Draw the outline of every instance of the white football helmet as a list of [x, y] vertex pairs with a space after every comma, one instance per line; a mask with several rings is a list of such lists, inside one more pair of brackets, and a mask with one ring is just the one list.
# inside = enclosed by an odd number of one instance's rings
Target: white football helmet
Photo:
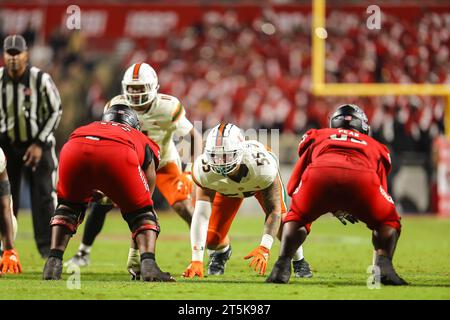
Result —
[[129, 102], [131, 107], [139, 107], [152, 102], [156, 96], [159, 88], [158, 79], [156, 72], [148, 63], [135, 63], [128, 68], [125, 73], [122, 82], [122, 92], [123, 94]]
[[228, 123], [222, 123], [212, 128], [206, 139], [205, 151], [208, 163], [213, 171], [224, 176], [230, 173], [235, 169], [236, 169], [243, 159], [244, 148], [243, 146], [244, 138], [240, 129], [235, 125]]

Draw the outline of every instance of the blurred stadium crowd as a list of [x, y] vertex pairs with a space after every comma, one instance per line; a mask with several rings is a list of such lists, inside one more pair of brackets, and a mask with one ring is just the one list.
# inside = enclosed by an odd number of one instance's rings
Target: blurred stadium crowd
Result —
[[[47, 40], [40, 39], [37, 32], [30, 26], [23, 34], [29, 43], [31, 63], [49, 72], [59, 88], [63, 104], [63, 115], [57, 138], [61, 145], [72, 130], [79, 125], [100, 117], [105, 102], [120, 91], [120, 83], [124, 70], [134, 62], [145, 61], [151, 64], [158, 74], [161, 87], [159, 91], [179, 97], [192, 121], [204, 121], [204, 128], [211, 127], [220, 121], [232, 122], [243, 128], [278, 128], [283, 134], [280, 156], [283, 163], [293, 163], [298, 136], [310, 128], [327, 126], [328, 114], [342, 101], [360, 104], [369, 116], [374, 136], [382, 142], [388, 144], [392, 152], [395, 164], [400, 165], [406, 161], [421, 162], [430, 180], [432, 175], [431, 147], [433, 139], [444, 131], [443, 114], [446, 101], [439, 97], [332, 97], [322, 98], [311, 96], [311, 43], [310, 34], [311, 14], [301, 13], [295, 23], [284, 23], [268, 8], [249, 25], [238, 20], [235, 11], [229, 11], [222, 15], [208, 12], [200, 23], [172, 32], [165, 38], [149, 40], [143, 45], [128, 38], [116, 42], [113, 50], [93, 50], [83, 33], [64, 29], [54, 30]], [[327, 18], [327, 42], [326, 75], [327, 82], [365, 83], [450, 83], [450, 13], [423, 10], [419, 18], [383, 13], [382, 30], [369, 30], [366, 26], [367, 12], [351, 12], [332, 10]]]

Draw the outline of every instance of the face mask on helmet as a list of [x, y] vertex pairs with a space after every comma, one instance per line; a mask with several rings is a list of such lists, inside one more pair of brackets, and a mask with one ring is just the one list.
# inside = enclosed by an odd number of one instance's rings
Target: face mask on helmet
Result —
[[142, 106], [153, 101], [156, 96], [158, 87], [152, 88], [150, 84], [133, 84], [129, 85], [124, 85], [123, 89], [123, 93], [126, 97], [131, 107], [137, 107]]
[[131, 107], [140, 107], [150, 103], [154, 100], [157, 95], [158, 89], [159, 89], [158, 78], [153, 68], [149, 65], [145, 63], [136, 63], [129, 67], [125, 73], [122, 82], [122, 93], [128, 101]]
[[236, 169], [242, 161], [244, 152], [243, 149], [243, 144], [244, 139], [239, 128], [229, 123], [224, 123], [213, 128], [206, 139], [205, 152], [208, 164], [215, 173], [220, 174], [224, 176], [230, 173]]
[[339, 128], [346, 129], [355, 130], [364, 134], [370, 134], [370, 127], [368, 123], [368, 119], [364, 112], [358, 106], [350, 104], [339, 106], [330, 119], [330, 128]]
[[208, 162], [214, 172], [218, 174], [225, 175], [229, 174], [236, 169], [241, 162], [243, 157], [243, 149], [238, 149], [227, 151], [224, 150], [223, 147], [219, 147], [212, 150], [206, 150], [206, 154]]

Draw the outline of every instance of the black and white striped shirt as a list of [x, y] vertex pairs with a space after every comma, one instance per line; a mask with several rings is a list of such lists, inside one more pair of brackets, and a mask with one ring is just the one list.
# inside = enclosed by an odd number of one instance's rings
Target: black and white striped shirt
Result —
[[26, 145], [34, 142], [38, 143], [47, 144], [54, 139], [53, 134], [58, 126], [62, 114], [61, 101], [59, 93], [49, 74], [46, 73], [35, 67], [27, 66], [26, 70], [18, 82], [14, 82], [7, 72], [5, 67], [0, 67], [0, 136], [2, 141], [16, 145]]

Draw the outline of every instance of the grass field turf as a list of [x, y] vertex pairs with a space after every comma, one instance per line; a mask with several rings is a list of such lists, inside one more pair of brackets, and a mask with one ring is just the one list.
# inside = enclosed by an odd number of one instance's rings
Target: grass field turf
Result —
[[[21, 275], [7, 275], [0, 278], [0, 299], [155, 299], [159, 300], [198, 299], [214, 300], [219, 299], [287, 299], [450, 299], [450, 219], [440, 219], [432, 217], [404, 217], [402, 233], [394, 261], [400, 275], [412, 284], [407, 287], [383, 287], [371, 290], [365, 285], [369, 274], [365, 272], [372, 261], [371, 232], [361, 224], [343, 226], [337, 219], [324, 216], [313, 225], [312, 232], [304, 247], [306, 257], [315, 272], [312, 279], [298, 279], [292, 277], [289, 285], [264, 284], [265, 277], [258, 276], [248, 266], [248, 262], [242, 258], [259, 244], [262, 228], [262, 216], [237, 216], [230, 231], [233, 253], [223, 276], [212, 276], [202, 279], [184, 279], [180, 276], [190, 261], [190, 244], [187, 226], [176, 215], [160, 213], [162, 230], [157, 245], [157, 262], [164, 271], [170, 272], [176, 277], [177, 283], [153, 283], [131, 282], [125, 268], [129, 242], [129, 234], [126, 224], [118, 213], [109, 214], [103, 231], [93, 246], [91, 266], [81, 269], [81, 289], [69, 290], [66, 284], [69, 275], [64, 273], [62, 281], [45, 282], [41, 280], [44, 261], [39, 256], [34, 244], [30, 214], [21, 213], [19, 223], [19, 233], [16, 241], [24, 271]], [[77, 251], [84, 225], [82, 225], [78, 233], [71, 241], [65, 255], [65, 261]], [[269, 273], [279, 251], [278, 240], [272, 248], [268, 271]]]

